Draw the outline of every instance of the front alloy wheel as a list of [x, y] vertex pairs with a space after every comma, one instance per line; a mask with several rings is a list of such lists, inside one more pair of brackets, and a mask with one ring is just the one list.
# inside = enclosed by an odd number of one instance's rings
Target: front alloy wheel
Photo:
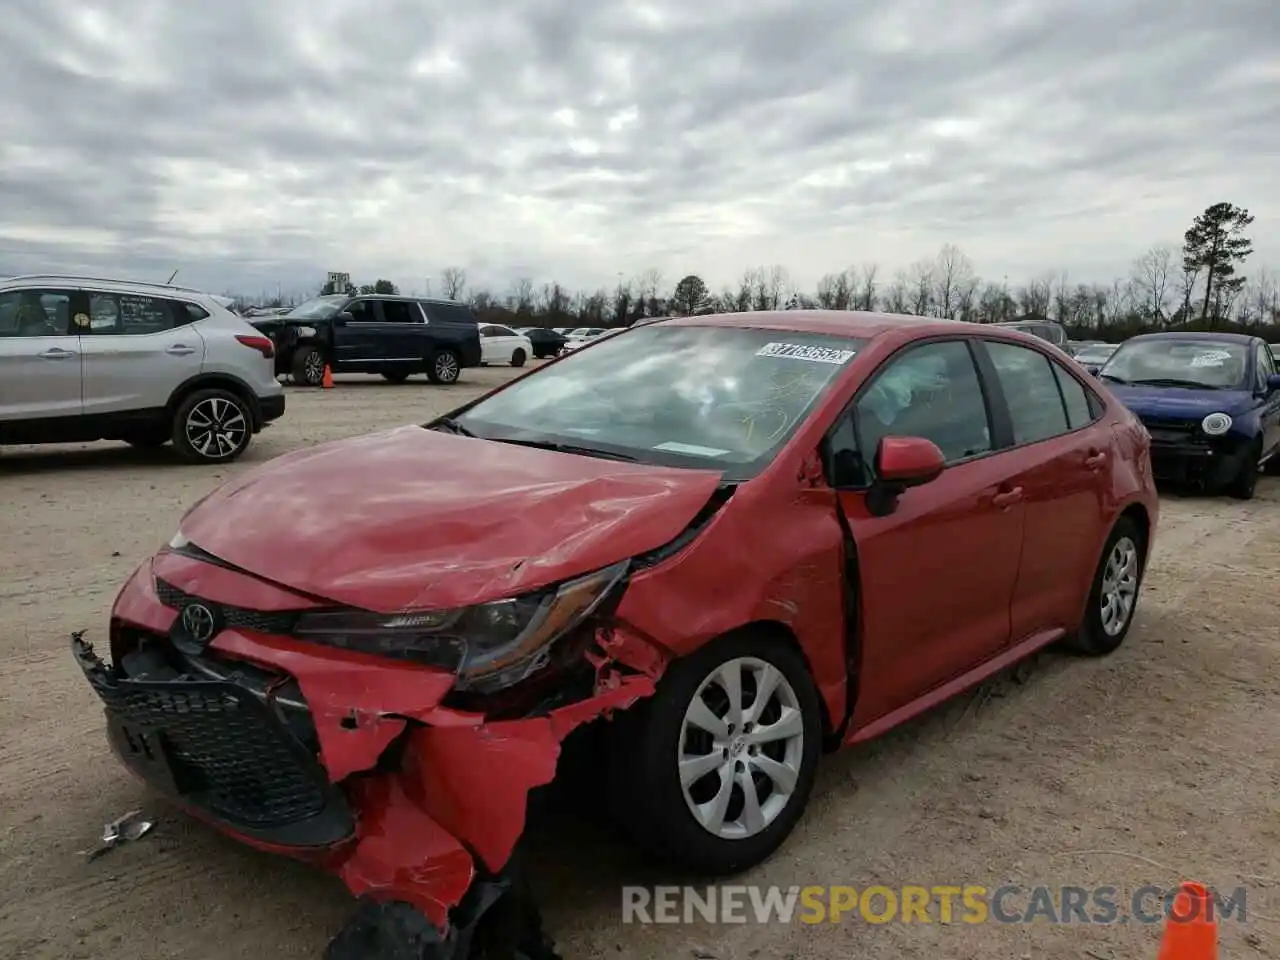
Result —
[[795, 690], [777, 668], [757, 658], [736, 658], [723, 663], [698, 689], [686, 710], [681, 732], [678, 763], [683, 797], [691, 813], [708, 833], [725, 840], [757, 836], [785, 810], [795, 792], [804, 758], [805, 722]]
[[752, 630], [725, 635], [671, 665], [652, 698], [617, 716], [616, 741], [610, 751], [612, 807], [620, 824], [642, 847], [685, 869], [714, 876], [730, 875], [764, 861], [782, 844], [804, 812], [813, 784], [823, 735], [822, 708], [805, 659], [785, 637]]

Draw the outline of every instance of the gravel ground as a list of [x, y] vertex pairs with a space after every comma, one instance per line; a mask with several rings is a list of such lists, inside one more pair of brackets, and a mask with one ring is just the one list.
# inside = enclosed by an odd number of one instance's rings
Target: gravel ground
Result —
[[[828, 759], [808, 815], [780, 854], [737, 882], [782, 885], [1108, 885], [1127, 890], [1195, 878], [1223, 889], [1248, 888], [1247, 923], [1223, 923], [1225, 957], [1280, 954], [1280, 832], [1275, 803], [1280, 767], [1280, 678], [1274, 655], [1280, 614], [1280, 480], [1265, 479], [1254, 502], [1166, 496], [1153, 562], [1135, 627], [1121, 652], [1100, 661], [1080, 661], [1050, 653], [878, 741]], [[342, 884], [293, 863], [244, 849], [174, 812], [125, 773], [104, 747], [100, 707], [68, 655], [67, 634], [83, 627], [100, 640], [113, 595], [133, 567], [170, 537], [184, 508], [233, 473], [301, 446], [428, 418], [507, 378], [511, 371], [483, 368], [450, 388], [341, 377], [334, 391], [290, 390], [287, 417], [259, 436], [241, 463], [222, 469], [180, 466], [167, 454], [107, 444], [0, 450], [0, 624], [0, 958], [147, 960], [154, 958], [316, 957], [350, 912]], [[720, 958], [1087, 958], [1154, 957], [1158, 929], [1144, 924], [922, 924], [622, 925], [620, 885], [662, 882], [599, 822], [575, 815], [534, 824], [532, 870], [548, 925], [567, 958]], [[152, 834], [90, 863], [84, 857], [106, 821], [139, 806], [158, 820]]]

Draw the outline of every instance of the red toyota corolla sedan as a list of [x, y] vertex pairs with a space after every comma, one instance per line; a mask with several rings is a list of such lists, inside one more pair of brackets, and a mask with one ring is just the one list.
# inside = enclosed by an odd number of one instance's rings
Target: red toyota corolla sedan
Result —
[[413, 905], [443, 930], [477, 878], [503, 870], [523, 829], [528, 790], [554, 779], [562, 739], [586, 723], [606, 733], [614, 808], [639, 841], [700, 872], [731, 873], [770, 856], [802, 816], [822, 751], [871, 738], [1056, 640], [1089, 655], [1113, 652], [1129, 631], [1158, 515], [1146, 431], [1103, 387], [1049, 343], [1002, 328], [869, 313], [791, 311], [661, 320], [585, 346], [435, 421], [302, 450], [241, 475], [191, 508], [170, 544], [136, 571], [117, 598], [111, 620], [109, 665], [77, 634], [73, 652], [106, 706], [109, 739], [126, 766], [220, 829], [256, 846], [315, 860], [339, 874], [355, 894]]

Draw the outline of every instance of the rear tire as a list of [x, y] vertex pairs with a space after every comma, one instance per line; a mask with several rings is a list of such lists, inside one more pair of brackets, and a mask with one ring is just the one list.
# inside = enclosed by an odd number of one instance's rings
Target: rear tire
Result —
[[1092, 584], [1083, 621], [1079, 630], [1065, 640], [1064, 644], [1071, 652], [1087, 656], [1102, 656], [1112, 653], [1121, 645], [1130, 629], [1136, 609], [1145, 568], [1145, 539], [1139, 526], [1130, 517], [1121, 517], [1116, 523], [1104, 546]]
[[226, 390], [216, 388], [196, 391], [181, 402], [175, 412], [172, 437], [174, 447], [179, 456], [187, 462], [204, 464], [227, 463], [238, 459], [248, 446], [253, 432], [251, 411], [243, 399]]
[[511, 366], [516, 368], [523, 367], [527, 359], [527, 355], [523, 349], [516, 349], [511, 358]]
[[[782, 845], [802, 815], [812, 790], [824, 730], [820, 701], [804, 658], [783, 639], [763, 633], [746, 632], [724, 636], [671, 665], [653, 697], [620, 716], [610, 752], [612, 807], [617, 820], [639, 845], [688, 870], [706, 875], [729, 876], [764, 861]], [[741, 679], [738, 720], [723, 743], [690, 718], [699, 715], [710, 725], [728, 724], [735, 712], [723, 678], [735, 675]], [[752, 743], [753, 731], [773, 727], [778, 738]], [[757, 805], [748, 805], [743, 783], [748, 783]], [[772, 685], [757, 705], [755, 696], [766, 682]], [[720, 825], [703, 823], [718, 808]]]
[[304, 346], [295, 351], [292, 362], [292, 373], [294, 381], [299, 384], [314, 387], [320, 386], [323, 382], [326, 361], [323, 352], [317, 346]]
[[451, 349], [441, 349], [430, 359], [427, 372], [429, 380], [434, 384], [442, 384], [449, 385], [457, 382], [460, 376], [461, 362], [457, 353]]

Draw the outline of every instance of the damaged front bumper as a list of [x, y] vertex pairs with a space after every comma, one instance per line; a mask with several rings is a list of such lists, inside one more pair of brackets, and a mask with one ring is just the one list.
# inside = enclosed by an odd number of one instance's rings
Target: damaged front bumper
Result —
[[[145, 564], [116, 602], [130, 636], [107, 664], [79, 634], [72, 637], [73, 655], [105, 706], [109, 744], [129, 770], [200, 819], [251, 846], [315, 863], [341, 877], [353, 894], [367, 903], [356, 925], [405, 927], [404, 908], [424, 914], [440, 943], [458, 945], [504, 876], [524, 827], [529, 791], [554, 779], [562, 741], [574, 728], [653, 694], [655, 675], [624, 667], [606, 652], [618, 643], [602, 631], [599, 650], [588, 657], [595, 670], [595, 687], [587, 697], [532, 716], [501, 720], [443, 705], [454, 677], [437, 670], [237, 628], [225, 628], [199, 655], [176, 650], [169, 635], [174, 612], [156, 599], [149, 566]], [[451, 949], [430, 956], [466, 956]]]

